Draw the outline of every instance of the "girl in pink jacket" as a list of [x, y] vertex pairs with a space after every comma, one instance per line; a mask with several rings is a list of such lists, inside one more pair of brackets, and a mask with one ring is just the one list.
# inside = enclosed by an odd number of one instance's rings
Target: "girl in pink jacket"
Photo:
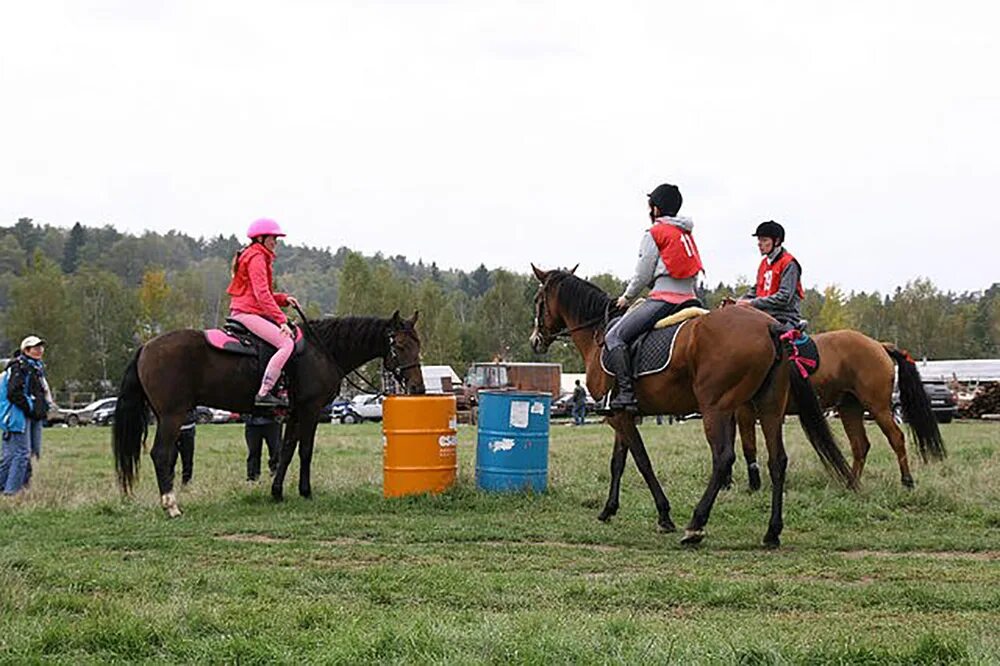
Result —
[[233, 278], [226, 292], [231, 296], [230, 317], [238, 321], [256, 335], [278, 349], [269, 361], [255, 400], [255, 406], [285, 406], [287, 402], [270, 394], [294, 348], [294, 341], [285, 315], [280, 308], [289, 305], [298, 306], [298, 301], [293, 297], [273, 290], [273, 276], [272, 267], [278, 238], [285, 236], [278, 224], [271, 219], [258, 219], [250, 225], [247, 234], [252, 244], [238, 252], [233, 262]]

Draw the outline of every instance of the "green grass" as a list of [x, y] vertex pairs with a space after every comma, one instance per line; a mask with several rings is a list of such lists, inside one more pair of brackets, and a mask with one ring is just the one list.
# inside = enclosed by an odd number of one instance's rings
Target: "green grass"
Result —
[[[742, 458], [737, 462], [735, 488], [720, 495], [701, 547], [685, 550], [675, 534], [657, 534], [651, 498], [630, 460], [623, 483], [621, 512], [610, 525], [595, 521], [607, 493], [610, 429], [603, 425], [551, 428], [550, 491], [544, 495], [493, 496], [474, 490], [475, 429], [460, 429], [458, 486], [442, 496], [384, 500], [381, 495], [381, 434], [378, 426], [321, 426], [313, 470], [314, 500], [297, 497], [297, 460], [286, 484], [286, 503], [272, 504], [268, 485], [243, 482], [245, 450], [240, 426], [199, 426], [194, 484], [178, 493], [184, 517], [169, 522], [161, 512], [151, 466], [145, 457], [136, 498], [123, 501], [114, 486], [107, 428], [49, 429], [32, 491], [0, 503], [0, 662], [102, 663], [107, 662], [559, 663], [916, 664], [1000, 663], [1000, 425], [960, 423], [942, 427], [951, 456], [943, 464], [923, 465], [912, 455], [916, 490], [903, 490], [890, 448], [875, 431], [862, 491], [853, 495], [829, 480], [792, 420], [786, 429], [790, 459], [782, 549], [770, 552], [759, 547], [768, 519], [770, 490], [748, 495]], [[643, 426], [645, 441], [681, 526], [687, 522], [707, 479], [710, 461], [699, 421], [673, 426]]]

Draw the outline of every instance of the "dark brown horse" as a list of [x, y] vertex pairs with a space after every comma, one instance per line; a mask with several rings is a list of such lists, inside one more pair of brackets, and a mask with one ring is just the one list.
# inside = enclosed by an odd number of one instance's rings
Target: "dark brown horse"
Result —
[[[635, 390], [641, 414], [687, 414], [700, 411], [714, 462], [710, 481], [681, 540], [685, 545], [701, 542], [715, 498], [730, 478], [735, 456], [735, 410], [750, 403], [762, 423], [769, 454], [769, 469], [773, 485], [771, 516], [763, 544], [778, 547], [783, 526], [782, 505], [787, 460], [782, 439], [782, 420], [790, 390], [803, 407], [800, 422], [815, 450], [836, 476], [853, 488], [854, 479], [831, 435], [810, 387], [785, 361], [788, 352], [780, 342], [774, 320], [760, 312], [742, 307], [711, 312], [688, 323], [678, 332], [671, 362], [665, 370], [636, 379]], [[534, 351], [543, 353], [556, 338], [568, 334], [585, 360], [588, 390], [598, 400], [609, 390], [610, 379], [601, 368], [599, 336], [614, 305], [604, 290], [563, 270], [542, 271], [532, 266], [540, 285], [535, 301], [536, 315], [531, 341]], [[607, 418], [615, 433], [609, 496], [599, 519], [605, 522], [618, 511], [620, 481], [627, 455], [630, 451], [654, 498], [661, 530], [674, 531], [668, 500], [657, 479], [632, 415], [619, 411]]]
[[[870, 446], [864, 425], [864, 412], [868, 410], [887, 439], [897, 458], [902, 484], [907, 487], [913, 486], [903, 434], [894, 419], [892, 400], [895, 364], [898, 368], [898, 382], [902, 415], [916, 441], [922, 460], [943, 459], [946, 454], [939, 428], [916, 366], [907, 353], [890, 344], [880, 343], [857, 331], [841, 330], [813, 335], [820, 357], [819, 367], [810, 380], [823, 408], [837, 407], [851, 446], [853, 461], [853, 474], [860, 480]], [[740, 437], [747, 466], [750, 488], [757, 491], [761, 484], [756, 458], [756, 433], [753, 413], [748, 409], [741, 409], [737, 415]], [[798, 413], [794, 400], [789, 403], [788, 414]]]
[[[146, 437], [149, 407], [158, 419], [154, 443], [150, 453], [156, 472], [162, 506], [170, 518], [181, 514], [172, 488], [177, 452], [175, 444], [186, 412], [200, 404], [240, 412], [251, 412], [262, 372], [256, 358], [221, 351], [208, 344], [202, 331], [188, 329], [162, 334], [140, 347], [126, 370], [115, 411], [113, 434], [113, 448], [120, 487], [128, 494], [136, 481], [141, 449]], [[286, 367], [291, 405], [285, 427], [279, 467], [273, 480], [272, 495], [277, 501], [283, 499], [283, 481], [297, 444], [301, 442], [299, 492], [302, 497], [311, 497], [310, 469], [315, 433], [321, 409], [339, 393], [345, 375], [369, 361], [381, 357], [385, 367], [412, 393], [424, 393], [419, 357], [421, 345], [415, 329], [417, 314], [405, 321], [396, 312], [391, 318], [355, 317], [331, 318], [306, 322], [306, 343], [302, 353], [290, 359]]]

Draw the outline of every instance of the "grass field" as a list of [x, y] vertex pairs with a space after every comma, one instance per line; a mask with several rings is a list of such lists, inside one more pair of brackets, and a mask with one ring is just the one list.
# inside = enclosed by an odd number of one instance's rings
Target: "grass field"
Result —
[[[30, 493], [0, 502], [0, 662], [190, 662], [685, 663], [927, 664], [1000, 663], [1000, 424], [957, 423], [942, 427], [950, 453], [947, 462], [926, 466], [912, 460], [917, 489], [904, 491], [889, 447], [876, 431], [862, 490], [854, 495], [830, 482], [792, 420], [786, 428], [790, 454], [783, 548], [768, 552], [759, 546], [768, 518], [769, 490], [751, 496], [740, 459], [734, 489], [720, 494], [702, 546], [682, 549], [677, 534], [656, 533], [653, 501], [630, 460], [623, 484], [621, 512], [610, 525], [595, 521], [607, 493], [610, 428], [597, 424], [579, 428], [552, 426], [549, 493], [533, 496], [487, 496], [474, 490], [474, 429], [459, 430], [459, 487], [443, 496], [388, 501], [381, 497], [381, 434], [378, 426], [320, 426], [313, 476], [314, 500], [296, 495], [297, 461], [286, 486], [287, 502], [272, 504], [268, 485], [243, 482], [245, 449], [240, 425], [199, 426], [194, 483], [178, 495], [185, 516], [169, 522], [158, 507], [153, 469], [145, 457], [136, 499], [121, 500], [114, 484], [107, 428], [47, 429], [43, 457]], [[709, 457], [698, 420], [672, 426], [645, 425], [642, 431], [679, 525], [685, 525], [708, 477]]]

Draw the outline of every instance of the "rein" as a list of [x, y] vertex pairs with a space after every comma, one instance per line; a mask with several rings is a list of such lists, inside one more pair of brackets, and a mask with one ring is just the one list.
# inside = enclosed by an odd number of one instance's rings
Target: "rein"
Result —
[[[346, 382], [357, 391], [361, 393], [371, 392], [380, 396], [386, 395], [384, 391], [376, 387], [370, 380], [355, 369], [345, 373], [330, 350], [322, 343], [321, 339], [312, 327], [304, 313], [298, 305], [292, 305], [294, 309], [298, 314], [307, 333], [317, 342], [317, 346], [322, 350]], [[400, 385], [405, 385], [403, 374], [404, 371], [420, 365], [419, 361], [404, 365], [398, 365], [398, 354], [393, 341], [393, 331], [388, 334], [389, 342], [389, 351], [387, 356], [397, 363], [389, 370]], [[363, 383], [367, 385], [367, 388], [359, 387], [351, 378], [352, 374]]]

